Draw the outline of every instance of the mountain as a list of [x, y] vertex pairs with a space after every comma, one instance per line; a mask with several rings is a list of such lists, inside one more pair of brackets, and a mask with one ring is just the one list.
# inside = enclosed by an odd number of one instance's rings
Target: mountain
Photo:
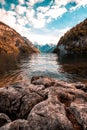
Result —
[[34, 47], [35, 48], [30, 47], [33, 45], [28, 43], [32, 43], [31, 42], [27, 40], [28, 41], [24, 40], [24, 38], [22, 36], [13, 29], [7, 25], [1, 22], [0, 23], [0, 54], [14, 54], [15, 55], [27, 53], [31, 53], [36, 52], [37, 53], [38, 52], [36, 48]]
[[61, 54], [61, 55], [66, 54], [87, 54], [87, 19], [84, 20], [84, 21], [74, 27], [69, 31], [65, 33], [65, 35], [61, 37], [57, 45], [56, 49], [54, 49], [54, 52]]
[[50, 46], [49, 44], [41, 45], [35, 44], [35, 47], [39, 49], [42, 53], [52, 53], [56, 46], [52, 44]]

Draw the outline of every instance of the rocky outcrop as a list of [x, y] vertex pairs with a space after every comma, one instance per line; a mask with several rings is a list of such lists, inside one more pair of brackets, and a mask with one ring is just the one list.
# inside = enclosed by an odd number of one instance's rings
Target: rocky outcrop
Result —
[[71, 29], [70, 31], [66, 32], [64, 36], [61, 37], [58, 43], [57, 47], [54, 51], [55, 53], [59, 53], [60, 55], [71, 54], [87, 54], [87, 19], [85, 20], [76, 26]]
[[[5, 118], [5, 122], [0, 126], [0, 130], [20, 130], [18, 129], [27, 130], [87, 130], [87, 85], [85, 84], [86, 85], [79, 83], [73, 84], [69, 84], [65, 82], [52, 79], [51, 78], [41, 76], [41, 77], [36, 76], [38, 77], [34, 77], [30, 80], [26, 79], [19, 82], [14, 83], [9, 86], [0, 88], [0, 124]], [[7, 114], [1, 117], [2, 113]]]
[[0, 55], [3, 54], [7, 54], [5, 55], [9, 54], [13, 55], [11, 54], [15, 55], [22, 54], [26, 53], [26, 54], [35, 52], [36, 54], [38, 52], [37, 49], [33, 48], [31, 50], [30, 44], [27, 44], [30, 42], [27, 43], [22, 36], [13, 29], [7, 25], [1, 22], [0, 23]]

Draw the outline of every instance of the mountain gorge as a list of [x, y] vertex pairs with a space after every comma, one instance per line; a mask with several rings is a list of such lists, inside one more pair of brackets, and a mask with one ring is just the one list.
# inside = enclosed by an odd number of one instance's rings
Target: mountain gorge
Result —
[[74, 27], [69, 31], [65, 33], [65, 35], [61, 37], [59, 41], [55, 50], [53, 51], [55, 52], [61, 54], [59, 55], [72, 54], [87, 54], [87, 19], [84, 20], [84, 21]]

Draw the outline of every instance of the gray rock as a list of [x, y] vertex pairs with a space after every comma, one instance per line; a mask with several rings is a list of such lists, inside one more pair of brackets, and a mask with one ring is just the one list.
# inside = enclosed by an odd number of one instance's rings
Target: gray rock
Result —
[[29, 122], [27, 120], [23, 120], [19, 119], [20, 120], [16, 120], [12, 122], [7, 124], [0, 128], [0, 130], [30, 130], [29, 126]]
[[87, 130], [87, 101], [86, 104], [82, 103], [84, 104], [80, 103], [75, 102], [77, 103], [71, 103], [70, 110], [75, 116], [79, 124], [82, 126], [83, 130]]
[[5, 113], [13, 120], [15, 119], [22, 118], [26, 119], [26, 118], [28, 114], [31, 110], [33, 107], [34, 106], [40, 102], [45, 99], [45, 95], [42, 91], [41, 93], [41, 89], [39, 92], [39, 88], [40, 90], [42, 86], [40, 87], [29, 84], [23, 83], [16, 83], [8, 87], [2, 88], [0, 90], [0, 112]]
[[32, 130], [36, 129], [34, 130], [58, 130], [56, 129], [61, 130], [74, 130], [72, 125], [71, 123], [66, 116], [66, 113], [63, 105], [61, 104], [60, 106], [60, 103], [55, 103], [55, 101], [50, 100], [46, 100], [48, 101], [45, 101], [41, 103], [40, 103], [34, 107], [34, 108], [31, 112], [28, 117], [28, 121], [31, 123], [29, 124], [32, 129]]
[[[21, 81], [4, 88], [0, 88], [0, 112], [2, 112], [9, 116], [12, 120], [16, 120], [7, 124], [2, 124], [5, 125], [1, 127], [0, 130], [20, 130], [18, 129], [27, 130], [87, 130], [87, 92], [82, 89], [84, 85], [82, 85], [76, 86], [79, 84], [75, 83], [71, 84], [65, 82], [52, 79], [47, 77], [37, 76], [38, 77], [34, 77], [31, 79], [31, 83], [27, 80]], [[27, 119], [27, 121], [23, 120], [18, 120], [16, 119], [21, 119]]]
[[55, 80], [51, 79], [47, 77], [40, 76], [36, 76], [31, 79], [31, 83], [35, 85], [44, 85], [46, 87], [44, 88], [52, 86], [55, 84]]
[[3, 113], [0, 113], [0, 127], [6, 124], [11, 122], [11, 121], [7, 115]]
[[36, 105], [32, 110], [29, 115], [27, 119], [29, 122], [29, 124], [32, 129], [39, 130], [58, 130], [56, 129], [61, 130], [74, 130], [72, 125], [71, 121], [67, 118], [66, 113], [64, 106], [64, 104], [63, 104], [59, 101], [58, 97], [57, 93], [58, 94], [56, 91], [57, 88], [55, 87], [51, 87], [47, 90], [48, 92], [48, 99]]

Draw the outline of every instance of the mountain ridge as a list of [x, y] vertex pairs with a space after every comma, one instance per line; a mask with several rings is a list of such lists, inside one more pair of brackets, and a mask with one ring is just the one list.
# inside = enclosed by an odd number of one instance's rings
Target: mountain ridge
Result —
[[34, 47], [31, 51], [30, 46], [31, 45], [27, 44], [27, 43], [21, 35], [15, 30], [4, 23], [0, 22], [0, 54], [15, 54], [13, 55], [28, 53], [26, 54], [33, 53], [38, 53], [37, 48], [36, 51]]
[[74, 27], [65, 33], [64, 36], [62, 36], [57, 44], [57, 46], [55, 50], [54, 51], [55, 53], [66, 54], [80, 54], [87, 53], [87, 19], [84, 20], [84, 21], [79, 24], [78, 24]]

